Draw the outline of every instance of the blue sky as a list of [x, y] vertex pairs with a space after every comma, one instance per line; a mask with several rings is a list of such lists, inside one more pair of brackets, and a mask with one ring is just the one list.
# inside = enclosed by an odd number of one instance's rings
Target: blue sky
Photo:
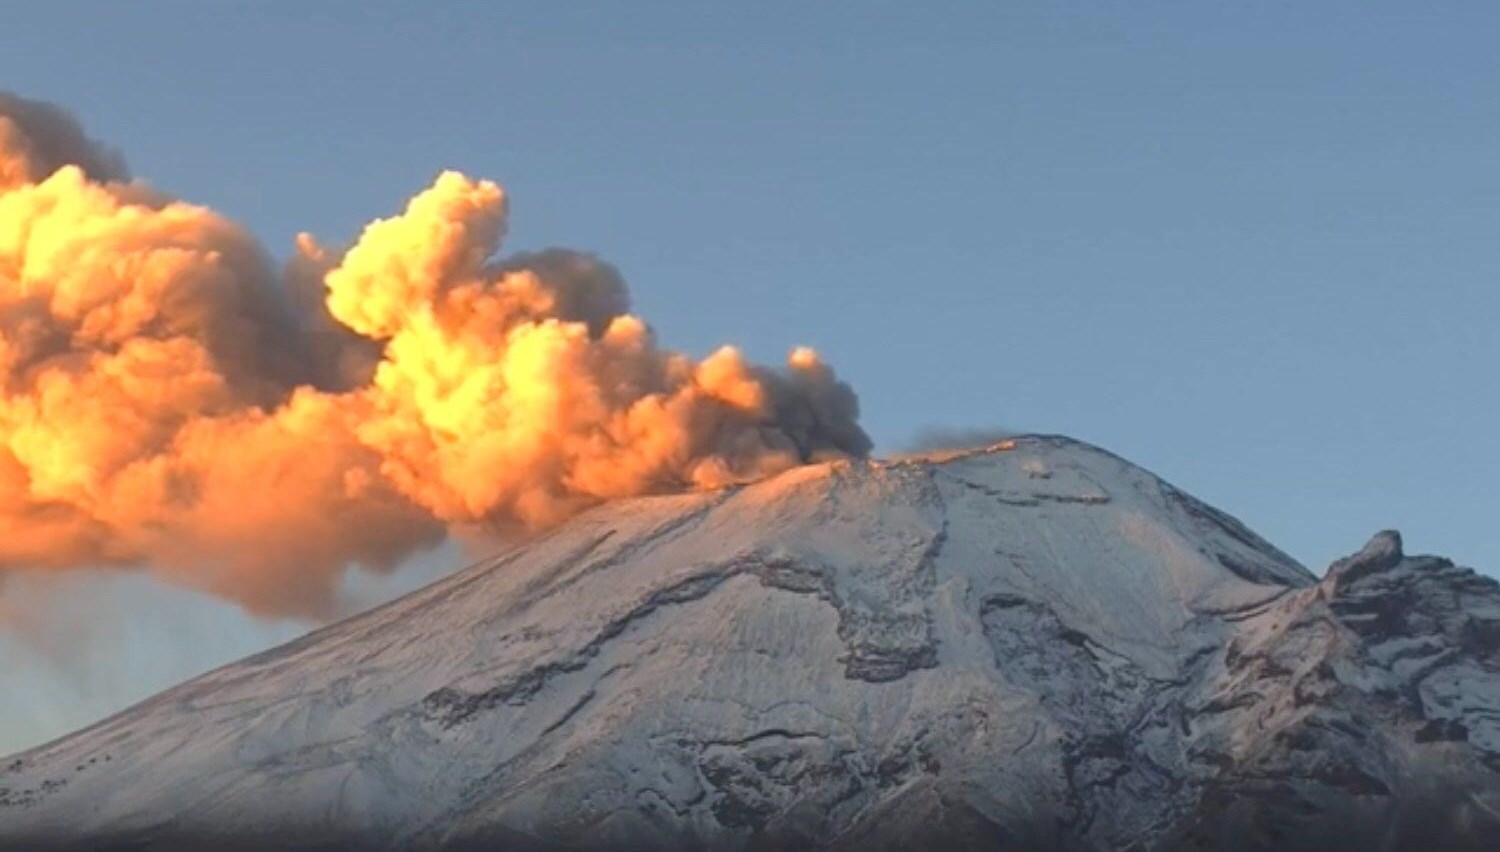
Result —
[[[817, 346], [860, 391], [865, 423], [882, 450], [898, 449], [927, 427], [997, 427], [1067, 433], [1108, 447], [1236, 515], [1317, 571], [1382, 527], [1400, 526], [1410, 547], [1497, 570], [1496, 511], [1500, 281], [1500, 62], [1494, 47], [1500, 12], [1493, 4], [1297, 3], [653, 4], [18, 3], [0, 8], [0, 87], [67, 106], [151, 183], [244, 221], [280, 256], [301, 229], [342, 242], [449, 167], [503, 182], [513, 197], [511, 249], [561, 245], [595, 251], [622, 268], [639, 309], [669, 344], [700, 354], [729, 341], [770, 362], [801, 342]], [[295, 629], [249, 622], [227, 608], [201, 609], [135, 584], [123, 598], [155, 631], [95, 626], [88, 664], [146, 672], [118, 690], [84, 674], [59, 687], [55, 655], [0, 637], [0, 652], [21, 661], [0, 712], [0, 752]], [[203, 623], [217, 625], [220, 640], [183, 657], [180, 648]]]

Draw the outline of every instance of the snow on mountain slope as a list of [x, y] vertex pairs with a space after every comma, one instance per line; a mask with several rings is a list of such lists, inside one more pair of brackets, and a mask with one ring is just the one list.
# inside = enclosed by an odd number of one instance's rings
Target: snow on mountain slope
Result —
[[807, 466], [747, 487], [602, 505], [548, 534], [393, 603], [188, 682], [99, 724], [0, 764], [0, 842], [152, 849], [216, 847], [339, 848], [892, 848], [941, 842], [951, 848], [1281, 848], [1332, 839], [1366, 848], [1401, 848], [1420, 832], [1462, 848], [1500, 828], [1500, 586], [1439, 559], [1403, 557], [1397, 537], [1384, 534], [1321, 581], [1237, 522], [1106, 452], [1065, 438], [1027, 436], [980, 451], [906, 459]]

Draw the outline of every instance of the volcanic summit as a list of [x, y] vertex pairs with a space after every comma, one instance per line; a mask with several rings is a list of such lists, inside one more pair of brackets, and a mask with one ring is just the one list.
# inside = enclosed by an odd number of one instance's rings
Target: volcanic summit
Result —
[[1387, 531], [1319, 578], [1234, 519], [1110, 453], [1067, 438], [1028, 435], [980, 449], [889, 460], [847, 460], [803, 466], [759, 482], [703, 492], [612, 501], [400, 600], [180, 685], [83, 731], [0, 762], [0, 844], [58, 848], [685, 849], [1095, 849], [1486, 848], [1500, 828], [1500, 584], [1440, 558], [1404, 555], [1399, 535]]

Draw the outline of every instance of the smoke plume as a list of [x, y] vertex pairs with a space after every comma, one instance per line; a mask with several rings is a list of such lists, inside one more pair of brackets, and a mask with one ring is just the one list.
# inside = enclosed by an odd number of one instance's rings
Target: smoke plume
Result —
[[730, 346], [699, 360], [661, 348], [646, 323], [629, 313], [628, 293], [618, 271], [592, 256], [559, 248], [496, 259], [507, 225], [507, 199], [499, 185], [446, 171], [391, 218], [373, 222], [346, 251], [324, 246], [304, 234], [280, 269], [245, 229], [208, 209], [173, 199], [129, 179], [120, 158], [87, 138], [75, 121], [55, 107], [0, 93], [0, 570], [142, 565], [176, 582], [227, 596], [257, 613], [326, 615], [341, 572], [350, 564], [382, 570], [455, 529], [525, 530], [545, 527], [602, 500], [646, 493], [717, 487], [763, 476], [806, 461], [868, 453], [854, 394], [811, 349], [795, 349], [783, 369], [756, 367]]

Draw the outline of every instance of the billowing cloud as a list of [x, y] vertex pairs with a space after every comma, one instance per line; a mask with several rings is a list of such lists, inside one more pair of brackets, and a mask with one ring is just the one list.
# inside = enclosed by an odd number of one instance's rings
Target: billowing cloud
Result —
[[127, 176], [123, 160], [116, 154], [88, 138], [79, 124], [63, 110], [49, 103], [31, 100], [0, 90], [0, 190], [42, 180], [64, 166], [73, 165], [96, 181], [120, 180]]
[[312, 615], [328, 612], [340, 573], [350, 564], [383, 569], [455, 528], [543, 528], [602, 500], [638, 494], [724, 486], [812, 460], [868, 453], [854, 394], [811, 349], [798, 348], [781, 369], [754, 366], [730, 346], [699, 360], [659, 347], [646, 323], [629, 313], [628, 291], [618, 272], [593, 256], [560, 249], [497, 258], [508, 220], [505, 193], [496, 184], [445, 171], [398, 215], [372, 223], [348, 250], [329, 249], [305, 234], [280, 270], [244, 229], [212, 211], [169, 198], [127, 178], [120, 159], [89, 140], [70, 117], [51, 106], [0, 93], [0, 570], [143, 565], [178, 582], [228, 596], [257, 612]]

